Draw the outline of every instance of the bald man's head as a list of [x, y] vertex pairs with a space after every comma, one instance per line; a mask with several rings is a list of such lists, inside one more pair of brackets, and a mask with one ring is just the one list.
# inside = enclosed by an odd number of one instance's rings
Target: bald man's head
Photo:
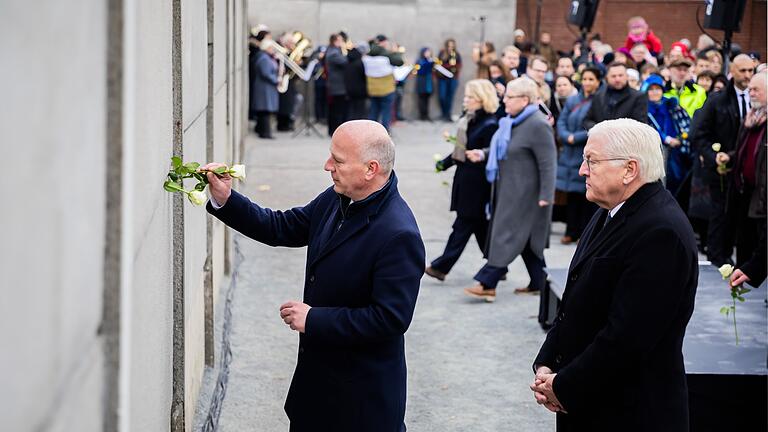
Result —
[[743, 90], [747, 89], [754, 72], [754, 62], [747, 54], [740, 54], [735, 57], [730, 65], [730, 71], [733, 78], [734, 84], [739, 90]]
[[367, 120], [355, 120], [344, 123], [336, 129], [331, 140], [330, 156], [323, 169], [330, 172], [333, 179], [336, 192], [349, 197], [356, 201], [363, 199], [385, 185], [393, 168], [395, 153], [394, 145], [385, 128], [378, 123]]
[[338, 127], [332, 140], [336, 137], [336, 134], [341, 134], [352, 141], [358, 149], [361, 162], [366, 163], [372, 160], [378, 161], [381, 169], [380, 174], [388, 178], [393, 168], [395, 156], [395, 146], [386, 129], [379, 123], [369, 120], [353, 120], [344, 123]]

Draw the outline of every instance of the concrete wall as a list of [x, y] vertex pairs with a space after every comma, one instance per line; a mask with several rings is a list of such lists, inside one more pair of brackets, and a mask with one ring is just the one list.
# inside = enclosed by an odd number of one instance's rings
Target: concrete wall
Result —
[[[472, 43], [481, 39], [481, 23], [475, 18], [486, 15], [485, 38], [495, 43], [498, 50], [513, 41], [512, 33], [515, 27], [517, 0], [368, 0], [346, 1], [318, 0], [285, 0], [278, 2], [266, 0], [249, 0], [249, 15], [250, 25], [265, 24], [275, 33], [299, 30], [310, 36], [315, 46], [327, 44], [329, 35], [344, 29], [355, 42], [368, 40], [381, 32], [406, 48], [406, 59], [413, 62], [422, 46], [431, 47], [436, 54], [447, 38], [456, 38], [459, 51], [463, 58], [462, 82], [475, 77], [476, 68], [471, 59]], [[407, 93], [404, 102], [407, 116], [416, 117], [414, 79], [409, 79], [406, 88]], [[460, 111], [463, 83], [459, 88], [454, 104], [454, 113]], [[431, 115], [438, 116], [437, 97], [433, 96]]]
[[0, 303], [0, 371], [0, 417], [3, 431], [72, 430], [62, 425], [78, 423], [80, 431], [97, 431], [100, 425], [103, 360], [98, 331], [101, 315], [106, 176], [104, 139], [106, 132], [106, 7], [103, 1], [85, 0], [66, 2], [43, 0], [31, 8], [26, 0], [4, 0], [0, 6], [0, 46], [6, 58], [0, 72], [5, 95], [0, 114], [0, 145], [6, 168], [2, 182], [4, 203], [0, 223], [5, 244], [0, 250], [1, 298]]
[[[210, 219], [204, 209], [183, 200], [183, 219], [174, 223], [174, 197], [161, 188], [174, 151], [174, 121], [181, 118], [181, 152], [185, 160], [237, 162], [245, 127], [242, 118], [243, 69], [241, 52], [245, 35], [243, 0], [194, 1], [162, 0], [88, 0], [28, 2], [11, 0], [0, 3], [0, 46], [8, 56], [0, 76], [8, 85], [0, 119], [0, 142], [7, 165], [3, 186], [7, 209], [0, 216], [6, 246], [0, 249], [3, 300], [0, 304], [0, 369], [0, 418], [6, 431], [153, 431], [191, 429], [205, 359], [206, 301], [216, 301], [220, 285], [226, 282], [227, 235], [223, 225]], [[182, 275], [182, 310], [174, 310], [174, 275]], [[174, 394], [181, 394], [182, 418], [171, 421]], [[174, 259], [174, 232], [181, 232], [183, 255]], [[174, 357], [174, 341], [181, 336], [183, 353]], [[180, 366], [184, 379], [174, 382], [174, 366]], [[180, 62], [174, 62], [174, 46], [180, 47]], [[174, 17], [174, 6], [181, 4], [181, 13]]]

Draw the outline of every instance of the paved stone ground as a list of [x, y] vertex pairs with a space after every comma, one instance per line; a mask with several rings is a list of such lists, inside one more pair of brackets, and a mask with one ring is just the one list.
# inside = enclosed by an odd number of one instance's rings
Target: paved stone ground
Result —
[[[554, 430], [554, 416], [536, 404], [527, 386], [532, 378], [531, 363], [545, 335], [536, 322], [538, 296], [513, 295], [512, 289], [527, 284], [529, 278], [520, 259], [510, 266], [509, 280], [501, 283], [496, 303], [486, 304], [464, 296], [461, 289], [473, 283], [472, 277], [483, 261], [474, 239], [445, 283], [424, 276], [414, 319], [406, 336], [409, 387], [406, 423], [410, 431], [529, 431]], [[269, 248], [237, 234], [237, 244], [245, 258], [238, 274], [237, 289], [234, 295], [232, 343], [234, 357], [220, 422], [220, 431], [288, 431], [288, 422], [282, 408], [295, 365], [297, 337], [279, 318], [278, 306], [288, 299], [300, 299], [306, 249]], [[411, 122], [398, 124], [392, 129], [397, 148], [396, 171], [400, 180], [400, 191], [415, 213], [426, 245], [428, 261], [439, 255], [445, 245], [454, 216], [448, 211], [453, 171], [436, 175], [433, 168], [435, 153], [447, 154], [452, 147], [441, 139], [442, 131], [453, 127], [444, 123]], [[278, 140], [266, 141], [250, 136], [247, 141], [248, 182], [240, 190], [263, 206], [280, 209], [304, 204], [330, 185], [329, 176], [321, 169], [328, 153], [329, 139], [303, 136], [292, 140], [288, 134], [278, 134]], [[564, 226], [556, 222], [553, 227], [552, 246], [545, 254], [550, 267], [566, 267], [575, 248], [559, 245]]]

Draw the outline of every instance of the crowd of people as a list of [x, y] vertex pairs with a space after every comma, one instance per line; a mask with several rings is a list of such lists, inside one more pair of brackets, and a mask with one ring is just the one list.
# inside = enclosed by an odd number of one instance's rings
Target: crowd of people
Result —
[[[487, 157], [495, 145], [488, 135], [484, 142], [457, 140], [457, 149], [466, 145], [466, 158], [457, 159], [456, 151], [436, 164], [439, 171], [456, 164], [451, 209], [457, 211], [457, 218], [443, 254], [426, 269], [428, 275], [443, 281], [474, 231], [488, 262], [494, 266], [493, 277], [487, 278], [488, 265], [474, 277], [478, 284], [465, 290], [467, 294], [493, 301], [497, 281], [506, 271], [506, 266], [519, 254], [525, 261], [532, 283], [514, 292], [539, 292], [545, 283], [539, 268], [545, 265], [537, 237], [548, 234], [548, 226], [533, 228], [522, 222], [539, 213], [527, 208], [525, 215], [505, 216], [503, 209], [506, 204], [519, 209], [538, 200], [544, 207], [554, 203], [553, 219], [567, 223], [561, 244], [578, 242], [597, 206], [586, 199], [583, 154], [589, 130], [603, 121], [627, 117], [647, 124], [659, 132], [665, 163], [664, 185], [686, 213], [698, 236], [698, 248], [715, 265], [731, 264], [748, 272], [739, 272], [741, 279], [757, 286], [765, 279], [766, 220], [765, 215], [765, 154], [766, 70], [757, 53], [741, 53], [737, 46], [729, 59], [727, 70], [723, 70], [723, 53], [711, 38], [702, 34], [695, 48], [685, 39], [675, 42], [667, 52], [642, 17], [633, 17], [629, 21], [626, 44], [615, 50], [595, 36], [586, 43], [577, 42], [569, 53], [552, 49], [550, 35], [544, 31], [538, 44], [527, 43], [523, 31], [515, 31], [515, 44], [504, 48], [499, 58], [491, 41], [475, 45], [472, 60], [477, 63], [477, 79], [492, 83], [502, 103], [496, 114], [498, 128], [510, 121], [526, 124], [519, 108], [510, 108], [517, 103], [536, 107], [549, 123], [520, 135], [535, 138], [536, 146], [519, 155], [508, 149], [508, 162], [501, 163], [501, 174], [487, 186], [495, 191], [490, 196], [489, 226], [507, 227], [477, 236], [483, 221], [470, 221], [467, 212], [461, 212], [462, 193], [474, 200], [489, 193], [466, 175], [469, 166], [481, 171], [486, 158], [470, 158], [481, 147]], [[472, 103], [480, 95], [467, 87], [464, 100], [465, 115], [459, 122], [457, 137], [470, 136], [478, 117]], [[516, 252], [501, 260], [492, 259], [493, 244], [513, 245]], [[525, 198], [504, 195], [504, 183], [508, 181], [522, 191], [529, 184], [533, 187]], [[524, 82], [535, 84], [535, 96], [520, 90]], [[512, 162], [521, 164], [504, 175], [504, 165]], [[512, 139], [511, 148], [517, 149], [525, 141]], [[515, 236], [523, 236], [524, 245], [515, 244]], [[543, 152], [542, 147], [557, 153], [553, 158]]]
[[[757, 53], [742, 53], [735, 45], [725, 71], [722, 48], [704, 33], [695, 46], [686, 38], [673, 43], [666, 51], [643, 17], [634, 17], [628, 20], [625, 44], [617, 49], [603, 42], [598, 34], [585, 41], [576, 41], [569, 51], [555, 50], [550, 33], [542, 32], [537, 43], [529, 42], [523, 30], [514, 30], [514, 44], [504, 47], [499, 55], [492, 41], [477, 42], [472, 49], [475, 77], [464, 87], [463, 114], [458, 122], [458, 149], [437, 164], [440, 171], [456, 165], [451, 207], [458, 215], [443, 255], [434, 260], [426, 273], [443, 281], [473, 233], [486, 257], [495, 243], [514, 244], [511, 259], [521, 253], [532, 276], [531, 283], [515, 292], [539, 292], [543, 284], [543, 244], [550, 225], [528, 229], [517, 224], [509, 235], [505, 224], [496, 223], [511, 202], [517, 212], [524, 208], [519, 201], [528, 198], [505, 196], [503, 183], [483, 179], [494, 131], [510, 120], [522, 122], [511, 103], [530, 115], [532, 105], [544, 115], [547, 125], [534, 128], [531, 145], [522, 155], [533, 155], [531, 175], [540, 179], [537, 190], [531, 190], [550, 211], [540, 217], [565, 222], [566, 230], [560, 241], [564, 244], [577, 243], [597, 206], [585, 199], [585, 179], [580, 173], [588, 131], [602, 121], [627, 117], [651, 125], [661, 137], [665, 159], [665, 185], [685, 211], [698, 235], [699, 250], [715, 265], [732, 264], [743, 268], [765, 241], [764, 197], [765, 172], [758, 169], [765, 155], [765, 71]], [[326, 120], [330, 137], [343, 122], [356, 119], [373, 119], [389, 130], [392, 120], [403, 120], [402, 107], [405, 80], [413, 77], [420, 120], [430, 120], [430, 96], [438, 94], [441, 118], [449, 123], [463, 64], [455, 39], [447, 39], [435, 56], [431, 48], [422, 47], [412, 62], [405, 58], [403, 49], [381, 33], [365, 43], [353, 44], [345, 32], [331, 34], [327, 45], [314, 48], [313, 54], [296, 59], [303, 67], [311, 57], [318, 60], [314, 68], [315, 116]], [[261, 138], [271, 138], [270, 117], [277, 113], [277, 130], [291, 130], [301, 97], [296, 91], [297, 76], [290, 79], [284, 93], [277, 92], [285, 70], [277, 52], [290, 52], [298, 41], [288, 32], [274, 41], [269, 30], [262, 28], [251, 38], [251, 93], [250, 116], [256, 122], [255, 131]], [[466, 293], [493, 293], [497, 282], [506, 272], [506, 260], [494, 261], [493, 277], [487, 278], [487, 265], [477, 274], [478, 285], [468, 288]], [[509, 181], [519, 186], [519, 176], [528, 166], [513, 168]], [[763, 280], [763, 272], [752, 272], [754, 280]], [[530, 95], [520, 89], [530, 89], [533, 82], [536, 94]], [[510, 88], [517, 90], [506, 100]]]
[[[445, 136], [455, 147], [435, 164], [437, 172], [455, 168], [450, 208], [457, 216], [443, 253], [427, 265], [423, 241], [411, 210], [399, 194], [394, 166], [395, 147], [389, 132], [392, 117], [400, 118], [405, 78], [415, 76], [420, 120], [429, 120], [429, 96], [437, 90], [443, 118], [449, 122], [462, 64], [455, 40], [447, 40], [436, 57], [425, 47], [411, 64], [403, 59], [403, 50], [382, 34], [355, 46], [343, 32], [331, 35], [326, 47], [303, 59], [292, 57], [302, 40], [283, 34], [276, 43], [265, 28], [256, 33], [251, 46], [251, 113], [259, 137], [271, 138], [270, 117], [276, 112], [278, 128], [289, 129], [299, 96], [283, 70], [301, 59], [315, 75], [315, 113], [326, 118], [332, 146], [324, 166], [334, 184], [305, 206], [282, 211], [266, 209], [231, 190], [231, 178], [207, 173], [212, 190], [207, 211], [247, 236], [271, 246], [308, 247], [303, 301], [291, 300], [280, 306], [280, 318], [300, 335], [296, 370], [285, 406], [293, 430], [405, 430], [406, 376], [404, 334], [411, 323], [423, 273], [444, 281], [474, 234], [485, 260], [465, 294], [492, 303], [498, 286], [515, 258], [522, 257], [531, 282], [514, 293], [548, 294], [545, 255], [553, 218], [567, 222], [562, 244], [579, 242], [567, 273], [565, 289], [554, 321], [540, 311], [539, 323], [550, 330], [532, 365], [535, 376], [530, 387], [536, 402], [557, 414], [558, 430], [614, 430], [630, 424], [633, 430], [688, 430], [689, 404], [682, 348], [686, 327], [692, 315], [699, 276], [698, 248], [714, 265], [735, 264], [730, 283], [760, 286], [766, 277], [766, 67], [755, 53], [724, 52], [705, 34], [695, 47], [686, 39], [675, 42], [667, 51], [642, 17], [632, 17], [624, 46], [615, 49], [596, 37], [575, 43], [568, 52], [555, 50], [548, 32], [531, 44], [522, 30], [514, 31], [515, 42], [497, 54], [492, 41], [478, 42], [471, 53], [477, 76], [467, 81], [455, 135]], [[610, 398], [595, 382], [611, 382]]]

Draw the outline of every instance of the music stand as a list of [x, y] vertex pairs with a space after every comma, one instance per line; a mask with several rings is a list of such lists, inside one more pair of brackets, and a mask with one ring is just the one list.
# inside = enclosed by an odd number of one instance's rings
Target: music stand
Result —
[[314, 82], [317, 78], [313, 75], [310, 79], [303, 82], [303, 89], [302, 93], [303, 98], [302, 115], [300, 121], [302, 127], [297, 127], [291, 138], [295, 138], [304, 132], [306, 136], [311, 136], [312, 130], [319, 138], [323, 138], [324, 136], [316, 127], [311, 118], [311, 111], [310, 107], [314, 102], [314, 96], [310, 97], [310, 87], [310, 83]]

